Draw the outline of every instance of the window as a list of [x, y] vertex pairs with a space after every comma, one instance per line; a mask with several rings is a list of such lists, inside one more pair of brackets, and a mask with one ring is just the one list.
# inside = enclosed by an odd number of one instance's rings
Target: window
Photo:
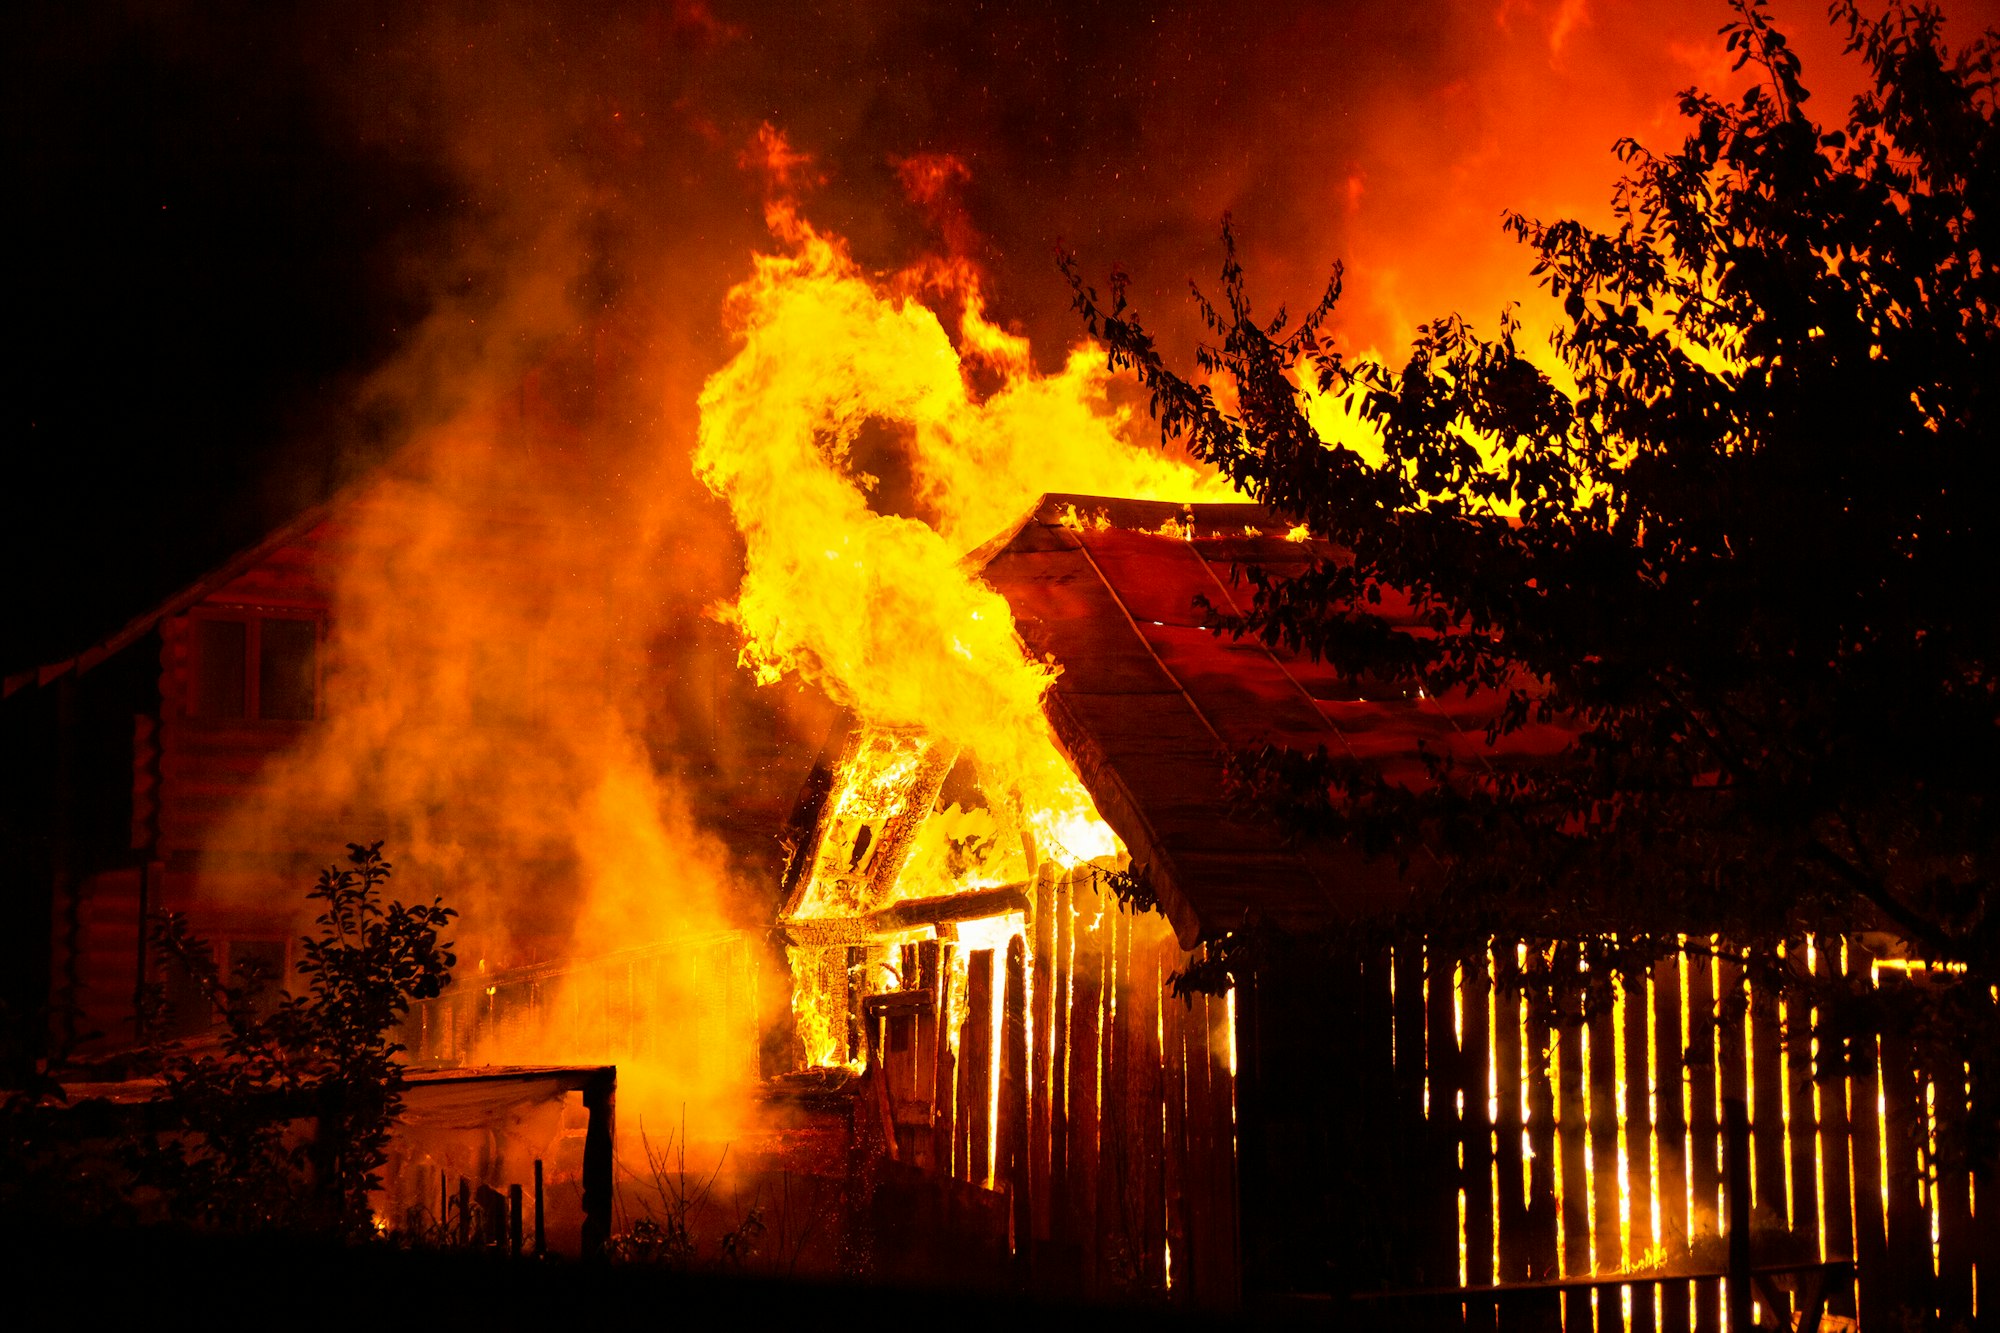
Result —
[[286, 941], [282, 939], [239, 940], [228, 941], [226, 978], [231, 985], [244, 987], [248, 991], [252, 1011], [260, 1017], [266, 1017], [275, 1010], [282, 995], [285, 982]]
[[194, 712], [197, 717], [224, 719], [246, 717], [247, 695], [246, 660], [249, 624], [241, 620], [198, 619], [195, 623], [195, 668]]
[[282, 721], [307, 721], [317, 716], [318, 622], [295, 617], [248, 617], [200, 616], [193, 621], [193, 679], [189, 699], [192, 716], [205, 719], [258, 719]]
[[315, 717], [317, 627], [313, 621], [267, 619], [259, 622], [258, 716], [268, 719], [302, 721]]

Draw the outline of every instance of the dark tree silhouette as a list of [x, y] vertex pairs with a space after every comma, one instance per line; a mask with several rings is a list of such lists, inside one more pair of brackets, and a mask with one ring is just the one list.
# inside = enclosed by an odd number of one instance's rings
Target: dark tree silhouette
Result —
[[[1734, 102], [1690, 90], [1680, 100], [1692, 129], [1671, 154], [1621, 141], [1615, 230], [1507, 217], [1565, 316], [1553, 346], [1576, 386], [1565, 391], [1521, 354], [1511, 318], [1489, 340], [1455, 316], [1424, 326], [1403, 369], [1343, 358], [1323, 335], [1340, 280], [1296, 327], [1254, 319], [1231, 244], [1218, 306], [1196, 297], [1216, 342], [1198, 352], [1198, 368], [1235, 386], [1233, 406], [1164, 361], [1115, 276], [1104, 299], [1063, 259], [1084, 322], [1145, 385], [1162, 429], [1260, 499], [1304, 522], [1346, 554], [1285, 581], [1252, 569], [1253, 609], [1216, 627], [1297, 647], [1353, 673], [1429, 690], [1492, 689], [1507, 700], [1499, 731], [1550, 718], [1577, 734], [1565, 755], [1528, 767], [1433, 764], [1437, 783], [1415, 794], [1323, 753], [1246, 756], [1248, 785], [1304, 828], [1350, 836], [1403, 858], [1424, 844], [1448, 867], [1424, 923], [1659, 946], [1681, 931], [1768, 942], [1804, 931], [1882, 931], [1969, 971], [1924, 999], [1939, 1027], [1994, 1025], [1988, 987], [2000, 982], [2000, 917], [1994, 891], [2000, 685], [1995, 673], [1994, 406], [2000, 282], [1992, 264], [2000, 149], [1994, 126], [1995, 34], [1949, 50], [1938, 9], [1909, 5], [1872, 20], [1842, 0], [1831, 11], [1872, 78], [1836, 130], [1812, 122], [1798, 59], [1754, 0], [1721, 33], [1756, 84]], [[1382, 458], [1314, 432], [1296, 384], [1305, 376], [1352, 396], [1379, 434]], [[1412, 596], [1436, 637], [1396, 636], [1368, 608], [1384, 586]]]
[[270, 993], [276, 978], [246, 974], [224, 979], [214, 964], [212, 950], [173, 915], [159, 921], [155, 937], [165, 954], [187, 969], [224, 1025], [220, 1047], [170, 1045], [159, 1049], [161, 1132], [140, 1137], [129, 1154], [137, 1183], [157, 1189], [171, 1215], [194, 1225], [232, 1230], [272, 1227], [360, 1236], [370, 1232], [369, 1192], [378, 1189], [390, 1131], [401, 1109], [405, 1081], [396, 1034], [413, 1001], [434, 997], [447, 985], [456, 959], [439, 933], [457, 913], [437, 901], [408, 905], [383, 899], [391, 868], [377, 844], [349, 846], [350, 868], [325, 868], [307, 898], [322, 905], [314, 934], [300, 939], [302, 994]]

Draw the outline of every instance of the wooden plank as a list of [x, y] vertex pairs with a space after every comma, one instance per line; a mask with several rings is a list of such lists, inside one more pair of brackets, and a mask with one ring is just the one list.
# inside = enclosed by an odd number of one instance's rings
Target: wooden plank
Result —
[[[1557, 1046], [1557, 1122], [1560, 1180], [1558, 1188], [1562, 1225], [1563, 1277], [1586, 1276], [1591, 1272], [1589, 1211], [1592, 1182], [1585, 1162], [1588, 1125], [1585, 1093], [1587, 1070], [1584, 1048], [1585, 1017], [1579, 985], [1581, 956], [1575, 946], [1563, 945], [1557, 954], [1554, 971], [1560, 1000], [1555, 1035]], [[1565, 1328], [1588, 1328], [1594, 1324], [1589, 1292], [1579, 1290], [1565, 1293]]]
[[[1627, 1267], [1640, 1267], [1654, 1255], [1653, 1200], [1652, 1176], [1654, 1167], [1653, 1102], [1655, 1091], [1649, 1049], [1653, 1026], [1648, 968], [1636, 965], [1620, 975], [1620, 1027], [1623, 1058], [1621, 1080], [1625, 1095], [1626, 1191], [1629, 1209], [1629, 1239], [1625, 1261]], [[1647, 1287], [1633, 1288], [1630, 1327], [1635, 1333], [1655, 1333], [1654, 1290]]]
[[965, 1123], [966, 1169], [962, 1178], [981, 1185], [991, 1185], [993, 1140], [991, 1086], [993, 1053], [992, 1008], [994, 997], [994, 952], [991, 948], [972, 951], [968, 956], [965, 1034], [961, 1041], [961, 1059], [965, 1072], [959, 1118]]
[[[1860, 1324], [1866, 1329], [1889, 1327], [1894, 1317], [1886, 1235], [1886, 1208], [1884, 1192], [1879, 1038], [1864, 1031], [1850, 1038], [1848, 1052], [1851, 1089], [1849, 1108], [1850, 1165], [1853, 1183], [1854, 1235]], [[1869, 984], [1870, 961], [1854, 938], [1846, 943], [1849, 973], [1856, 985]]]
[[1972, 1279], [1973, 1245], [1968, 1155], [1973, 1149], [1968, 1140], [1969, 1118], [1967, 1068], [1954, 1050], [1941, 1051], [1927, 1072], [1938, 1147], [1932, 1165], [1935, 1180], [1932, 1207], [1935, 1214], [1938, 1318], [1945, 1328], [1969, 1326], [1973, 1300]]
[[1208, 1199], [1215, 1214], [1207, 1229], [1210, 1240], [1201, 1247], [1209, 1277], [1202, 1283], [1206, 1302], [1213, 1306], [1233, 1309], [1241, 1295], [1242, 1253], [1237, 1143], [1236, 1082], [1232, 1001], [1225, 995], [1206, 999], [1206, 1045], [1210, 1149], [1206, 1155], [1209, 1171]]
[[[1689, 1083], [1689, 1171], [1691, 1194], [1689, 1221], [1691, 1239], [1718, 1255], [1721, 1232], [1720, 1175], [1720, 1129], [1717, 1105], [1720, 1064], [1716, 1002], [1719, 963], [1714, 954], [1713, 938], [1692, 941], [1685, 977], [1687, 1025], [1685, 1064]], [[1720, 1328], [1719, 1288], [1715, 1282], [1696, 1283], [1694, 1323], [1699, 1333], [1716, 1333]]]
[[[1593, 950], [1589, 957], [1591, 988], [1586, 1000], [1586, 1068], [1590, 1146], [1592, 1273], [1618, 1273], [1624, 1266], [1620, 1213], [1622, 1176], [1619, 1165], [1617, 1049], [1620, 1031], [1612, 973], [1601, 952]], [[1615, 1289], [1597, 1293], [1597, 1328], [1609, 1333], [1624, 1329], [1623, 1307]]]
[[1461, 1148], [1460, 1105], [1464, 1090], [1458, 1034], [1458, 959], [1427, 943], [1424, 952], [1427, 1021], [1425, 1071], [1427, 1108], [1424, 1129], [1424, 1176], [1430, 1197], [1423, 1220], [1422, 1241], [1426, 1249], [1425, 1270], [1450, 1283], [1462, 1282], [1460, 1210], [1462, 1179], [1459, 1162]]
[[[1195, 1294], [1195, 1278], [1187, 1211], [1188, 1144], [1186, 1023], [1188, 1007], [1184, 1001], [1163, 993], [1160, 1002], [1162, 1045], [1163, 1148], [1161, 1177], [1167, 1252], [1166, 1280], [1170, 1298], [1177, 1305], [1192, 1305]], [[1157, 946], [1158, 969], [1163, 980], [1183, 964], [1176, 942], [1170, 937]]]
[[[1918, 1187], [1923, 1166], [1920, 1156], [1924, 1119], [1921, 1088], [1910, 1038], [1891, 1025], [1881, 1035], [1881, 1093], [1885, 1110], [1882, 1139], [1886, 1154], [1886, 1270], [1891, 1307], [1902, 1306], [1924, 1318], [1934, 1308], [1929, 1217]], [[1883, 991], [1909, 984], [1893, 974], [1880, 979]]]
[[1529, 1223], [1529, 1196], [1524, 1177], [1523, 1137], [1526, 1129], [1523, 1108], [1526, 1071], [1522, 1041], [1520, 958], [1515, 941], [1498, 939], [1492, 944], [1494, 1061], [1497, 1104], [1495, 1155], [1498, 1169], [1494, 1213], [1499, 1236], [1499, 1263], [1495, 1281], [1504, 1283], [1534, 1280], [1543, 1276], [1534, 1262]]
[[957, 1134], [956, 1105], [959, 1093], [957, 1073], [958, 1067], [949, 1029], [953, 1001], [952, 992], [956, 945], [940, 942], [937, 966], [937, 1032], [933, 1081], [935, 1092], [932, 1157], [933, 1169], [947, 1176], [959, 1177], [956, 1154]]
[[[1187, 1160], [1183, 1180], [1189, 1255], [1186, 1265], [1176, 1256], [1177, 1269], [1184, 1266], [1191, 1273], [1195, 1302], [1205, 1309], [1227, 1304], [1228, 1274], [1233, 1265], [1234, 1234], [1222, 1226], [1216, 1157], [1230, 1153], [1233, 1134], [1225, 1117], [1218, 1123], [1211, 1080], [1216, 1075], [1210, 1049], [1211, 1005], [1226, 1009], [1226, 997], [1193, 996], [1182, 1023], [1185, 1046], [1186, 1128]], [[1227, 1078], [1226, 1064], [1219, 1077]]]
[[1156, 1293], [1165, 1289], [1165, 1222], [1161, 1180], [1163, 1120], [1157, 929], [1162, 917], [1133, 914], [1128, 924], [1129, 938], [1126, 956], [1130, 979], [1125, 991], [1131, 1002], [1124, 1024], [1127, 1034], [1125, 1130], [1128, 1144], [1127, 1215], [1136, 1279], [1142, 1292]]
[[1523, 1058], [1527, 1065], [1529, 1164], [1529, 1261], [1532, 1278], [1560, 1278], [1559, 1251], [1560, 1206], [1555, 1176], [1559, 1163], [1557, 1106], [1552, 1074], [1558, 1054], [1556, 1033], [1551, 1021], [1554, 1011], [1545, 996], [1553, 964], [1538, 945], [1530, 944], [1527, 957], [1527, 1019]]
[[[1828, 1258], [1839, 1259], [1855, 1257], [1853, 1178], [1850, 1159], [1848, 1045], [1827, 1023], [1824, 1013], [1816, 1009], [1810, 1016], [1812, 1027], [1812, 1075], [1819, 1102], [1819, 1160], [1824, 1216], [1823, 1249]], [[1815, 974], [1832, 983], [1845, 975], [1844, 942], [1838, 937], [1819, 940], [1813, 959]], [[1832, 1294], [1828, 1308], [1834, 1314], [1851, 1318], [1856, 1314], [1851, 1283]]]
[[1081, 1247], [1081, 1267], [1087, 1283], [1094, 1283], [1097, 1225], [1098, 1148], [1101, 1113], [1099, 1102], [1104, 955], [1105, 913], [1100, 910], [1101, 899], [1083, 899], [1079, 893], [1074, 957], [1067, 1095], [1069, 1125], [1068, 1180], [1073, 1214], [1070, 1234]]
[[[1660, 1228], [1656, 1239], [1669, 1263], [1686, 1263], [1689, 1252], [1687, 1205], [1688, 1183], [1687, 1122], [1684, 1098], [1686, 1073], [1686, 1034], [1683, 1022], [1682, 953], [1677, 953], [1656, 962], [1651, 970], [1652, 988], [1654, 1108], [1654, 1142], [1658, 1166]], [[1692, 1323], [1689, 1287], [1685, 1284], [1670, 1284], [1662, 1288], [1662, 1333], [1688, 1333]]]
[[1431, 1224], [1442, 1207], [1430, 1167], [1425, 1083], [1427, 1023], [1423, 948], [1418, 940], [1397, 945], [1392, 956], [1393, 1071], [1389, 1107], [1393, 1118], [1386, 1141], [1399, 1164], [1397, 1207], [1381, 1209], [1380, 1222], [1396, 1238], [1389, 1257], [1398, 1266], [1388, 1280], [1398, 1285], [1437, 1286], [1446, 1274], [1435, 1267], [1437, 1257], [1430, 1241]]
[[[1784, 1227], [1791, 1224], [1785, 1107], [1785, 1082], [1782, 1056], [1783, 1034], [1779, 1019], [1778, 995], [1766, 978], [1776, 962], [1767, 952], [1750, 986], [1751, 1117], [1753, 1154], [1753, 1206], [1760, 1214]], [[1788, 1319], [1789, 1309], [1779, 1315]]]
[[1033, 1248], [1033, 1216], [1032, 1173], [1027, 1136], [1029, 1125], [1027, 971], [1025, 939], [1019, 934], [1009, 937], [1006, 953], [1003, 1007], [1001, 1069], [998, 1104], [996, 1185], [1004, 1185], [1011, 1203], [1012, 1239], [1018, 1268], [1022, 1273]]
[[1105, 902], [1107, 944], [1104, 988], [1107, 1000], [1102, 1039], [1103, 1059], [1100, 1096], [1097, 1199], [1097, 1280], [1099, 1293], [1123, 1293], [1129, 1288], [1133, 1272], [1132, 1218], [1127, 1213], [1126, 1181], [1131, 1169], [1126, 1110], [1129, 1101], [1125, 1068], [1130, 1056], [1130, 917], [1113, 903]]
[[[1487, 948], [1475, 948], [1463, 960], [1456, 983], [1460, 1033], [1456, 1086], [1462, 1101], [1457, 1150], [1464, 1201], [1464, 1281], [1473, 1285], [1491, 1285], [1495, 1280], [1494, 1122], [1492, 1117], [1491, 966]], [[1487, 1333], [1496, 1327], [1497, 1308], [1491, 1303], [1472, 1303], [1465, 1308], [1466, 1328]]]
[[1073, 967], [1073, 902], [1072, 875], [1064, 872], [1053, 882], [1054, 957], [1051, 965], [1054, 979], [1049, 1067], [1050, 1101], [1048, 1133], [1049, 1143], [1048, 1237], [1061, 1242], [1072, 1237], [1069, 1175], [1069, 1110], [1070, 1010]]
[[1492, 969], [1487, 948], [1471, 950], [1463, 962], [1458, 984], [1461, 1030], [1457, 1085], [1463, 1101], [1459, 1138], [1465, 1206], [1466, 1281], [1477, 1286], [1495, 1282], [1494, 1245], [1494, 1121], [1492, 1115]]
[[1972, 1253], [1975, 1281], [1975, 1302], [1982, 1309], [1991, 1310], [2000, 1298], [2000, 1239], [2000, 1166], [1982, 1161], [1975, 1169], [1973, 1181]]
[[1789, 1164], [1791, 1224], [1793, 1233], [1812, 1254], [1822, 1254], [1820, 1235], [1819, 1113], [1814, 1095], [1812, 1032], [1807, 943], [1801, 935], [1785, 942], [1785, 969], [1790, 981], [1783, 996], [1783, 1048]]
[[1033, 923], [1032, 1030], [1027, 1140], [1033, 1238], [1045, 1240], [1050, 1236], [1051, 1093], [1053, 1061], [1054, 973], [1056, 898], [1054, 866], [1045, 862], [1037, 873]]
[[[1750, 1051], [1747, 1030], [1749, 1005], [1743, 966], [1738, 955], [1724, 948], [1719, 952], [1716, 966], [1717, 1064], [1718, 1094], [1723, 1101], [1748, 1100], [1750, 1084]], [[1719, 1213], [1717, 1232], [1726, 1239], [1727, 1228]], [[1747, 1294], [1731, 1291], [1728, 1300], [1748, 1299]], [[1722, 1147], [1723, 1134], [1718, 1134], [1718, 1148]], [[1726, 1125], [1719, 1121], [1718, 1128], [1726, 1132]], [[1726, 1161], [1720, 1150], [1718, 1156]]]

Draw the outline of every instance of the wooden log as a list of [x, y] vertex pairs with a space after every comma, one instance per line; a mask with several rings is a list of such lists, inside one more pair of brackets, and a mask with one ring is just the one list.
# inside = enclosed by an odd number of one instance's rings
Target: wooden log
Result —
[[1082, 1250], [1081, 1259], [1086, 1285], [1093, 1289], [1096, 1259], [1098, 1154], [1101, 1113], [1099, 1102], [1103, 1005], [1104, 938], [1109, 932], [1097, 901], [1080, 900], [1076, 925], [1067, 1088], [1069, 1147], [1067, 1155], [1069, 1191], [1072, 1206], [1071, 1235]]
[[[1625, 970], [1620, 977], [1620, 1025], [1623, 1060], [1621, 1080], [1625, 1095], [1626, 1193], [1629, 1210], [1629, 1240], [1624, 1261], [1628, 1267], [1640, 1267], [1654, 1255], [1653, 1200], [1652, 1184], [1655, 1147], [1653, 1131], [1653, 1072], [1649, 1051], [1652, 1022], [1649, 970], [1642, 966]], [[1632, 1309], [1629, 1327], [1636, 1333], [1655, 1333], [1654, 1289], [1641, 1286], [1632, 1289]]]
[[[1713, 938], [1692, 942], [1695, 950], [1688, 958], [1686, 977], [1687, 1036], [1685, 1062], [1689, 1083], [1689, 1120], [1691, 1204], [1689, 1218], [1691, 1240], [1712, 1250], [1721, 1237], [1720, 1163], [1721, 1135], [1718, 1112], [1720, 1062], [1717, 999], [1719, 965]], [[1720, 1333], [1719, 1285], [1710, 1280], [1696, 1283], [1694, 1322], [1699, 1333]]]
[[1012, 1239], [1019, 1277], [1026, 1279], [1033, 1246], [1033, 1216], [1032, 1169], [1028, 1141], [1029, 1126], [1027, 972], [1025, 939], [1016, 933], [1007, 944], [1003, 1014], [997, 1158], [1011, 1205]]
[[967, 1171], [964, 1178], [977, 1185], [993, 1185], [993, 1120], [992, 1115], [994, 963], [993, 949], [973, 950], [968, 956], [966, 1033], [961, 1042], [961, 1055], [966, 1071], [967, 1098], [960, 1106], [960, 1117], [966, 1121]]
[[[1687, 1206], [1688, 1183], [1687, 1124], [1684, 1096], [1686, 1076], [1682, 973], [1683, 955], [1679, 953], [1657, 961], [1652, 968], [1653, 1074], [1655, 1089], [1653, 1139], [1658, 1167], [1660, 1228], [1655, 1239], [1669, 1263], [1685, 1264], [1689, 1253]], [[1686, 1284], [1676, 1283], [1662, 1287], [1660, 1327], [1664, 1333], [1687, 1333], [1692, 1325], [1690, 1290]]]
[[1030, 1194], [1033, 1203], [1032, 1236], [1045, 1241], [1050, 1235], [1049, 1186], [1051, 1155], [1052, 1062], [1056, 896], [1053, 865], [1045, 862], [1036, 875], [1036, 895], [1033, 934], [1031, 1071], [1029, 1077], [1028, 1142]]
[[783, 922], [782, 929], [786, 943], [798, 947], [854, 947], [923, 927], [985, 919], [1014, 912], [1031, 913], [1033, 909], [1028, 884], [1011, 884], [954, 895], [907, 900], [858, 918], [811, 918]]

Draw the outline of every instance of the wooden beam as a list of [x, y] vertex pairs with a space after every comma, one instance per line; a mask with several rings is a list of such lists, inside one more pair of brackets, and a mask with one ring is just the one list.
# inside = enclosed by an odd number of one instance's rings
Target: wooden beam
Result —
[[966, 893], [908, 900], [859, 917], [794, 919], [780, 924], [785, 942], [795, 947], [824, 947], [862, 944], [923, 927], [983, 919], [1018, 911], [1032, 916], [1032, 902], [1025, 884], [1017, 883]]

